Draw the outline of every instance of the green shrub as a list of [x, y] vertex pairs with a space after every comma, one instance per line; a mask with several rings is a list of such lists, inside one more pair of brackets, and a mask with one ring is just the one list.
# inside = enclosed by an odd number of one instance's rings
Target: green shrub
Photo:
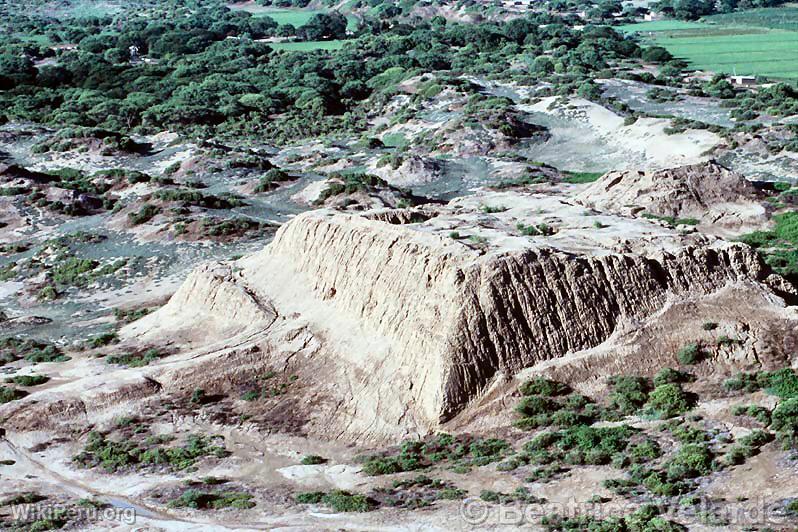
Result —
[[53, 286], [49, 284], [40, 289], [36, 296], [38, 301], [53, 301], [57, 299], [59, 295], [57, 289]]
[[758, 390], [767, 385], [767, 374], [757, 374], [739, 373], [731, 378], [724, 381], [723, 385], [726, 390], [733, 391], [741, 391], [750, 393]]
[[640, 507], [637, 511], [623, 518], [613, 517], [602, 519], [586, 515], [578, 515], [567, 517], [557, 515], [545, 516], [541, 519], [541, 523], [546, 529], [559, 531], [566, 530], [600, 532], [679, 532], [687, 530], [684, 526], [661, 517], [659, 508], [649, 504]]
[[128, 213], [128, 220], [133, 226], [143, 224], [149, 221], [153, 218], [160, 212], [160, 208], [147, 202], [140, 207], [139, 211]]
[[644, 212], [642, 215], [643, 218], [662, 221], [671, 226], [686, 225], [698, 225], [700, 222], [700, 220], [693, 218], [677, 218], [673, 216], [665, 216], [657, 215], [652, 213]]
[[628, 449], [628, 455], [631, 460], [636, 463], [648, 462], [657, 458], [663, 454], [659, 445], [655, 440], [648, 439], [633, 445]]
[[316, 465], [325, 463], [327, 460], [321, 456], [315, 455], [307, 455], [301, 459], [301, 464], [306, 465]]
[[88, 273], [92, 272], [100, 265], [97, 261], [89, 259], [80, 259], [76, 257], [69, 257], [55, 265], [51, 270], [53, 279], [58, 285], [65, 286], [86, 286], [92, 278]]
[[570, 391], [569, 387], [565, 384], [554, 381], [541, 377], [537, 377], [525, 382], [519, 387], [519, 391], [522, 395], [527, 396], [539, 395], [549, 397], [560, 395], [567, 393]]
[[655, 376], [653, 380], [654, 386], [659, 386], [663, 384], [687, 382], [685, 381], [689, 380], [690, 375], [671, 368], [662, 368]]
[[795, 398], [798, 397], [798, 375], [792, 368], [783, 368], [783, 369], [770, 373], [768, 377], [768, 385], [766, 391], [783, 399]]
[[727, 346], [734, 345], [740, 343], [740, 341], [736, 339], [730, 338], [731, 337], [724, 335], [722, 335], [717, 338], [716, 344], [719, 346]]
[[660, 418], [669, 418], [683, 413], [692, 408], [694, 401], [682, 388], [680, 384], [676, 383], [668, 383], [656, 387], [649, 395], [647, 407], [653, 409]]
[[693, 343], [685, 346], [677, 352], [677, 358], [681, 364], [687, 365], [691, 365], [695, 364], [701, 360], [703, 354], [700, 345]]
[[560, 432], [542, 432], [524, 445], [524, 451], [531, 454], [536, 451], [548, 448], [560, 439]]
[[482, 490], [480, 494], [481, 499], [487, 502], [506, 504], [514, 502], [539, 503], [545, 501], [533, 495], [526, 487], [519, 487], [514, 492], [507, 494], [490, 490]]
[[49, 377], [41, 375], [23, 375], [21, 376], [14, 376], [14, 377], [5, 379], [5, 383], [11, 383], [16, 384], [20, 386], [28, 387], [40, 385], [48, 381]]
[[666, 519], [660, 516], [661, 510], [655, 505], [648, 504], [641, 507], [630, 515], [624, 518], [625, 523], [629, 531], [634, 531], [679, 532], [688, 530], [684, 526]]
[[328, 199], [340, 194], [352, 194], [359, 191], [366, 191], [375, 190], [378, 188], [388, 186], [387, 182], [380, 178], [371, 174], [359, 173], [349, 173], [347, 174], [331, 174], [331, 178], [343, 180], [344, 184], [336, 183], [330, 184], [319, 196], [316, 201], [317, 204], [321, 204]]
[[782, 401], [773, 411], [771, 415], [772, 420], [771, 424], [771, 428], [777, 432], [780, 439], [787, 445], [794, 447], [798, 440], [798, 398], [794, 397]]
[[709, 433], [697, 427], [684, 423], [680, 423], [670, 426], [673, 435], [680, 443], [702, 443], [710, 440], [711, 436]]
[[215, 445], [212, 438], [199, 435], [190, 435], [183, 446], [175, 447], [164, 447], [159, 445], [170, 439], [161, 437], [150, 437], [143, 443], [130, 440], [116, 441], [108, 439], [103, 434], [94, 431], [89, 433], [86, 445], [83, 450], [73, 458], [74, 462], [86, 468], [101, 467], [109, 472], [136, 466], [167, 466], [173, 470], [183, 470], [193, 465], [200, 457], [211, 456], [220, 458], [230, 455], [223, 447]]
[[437, 495], [437, 498], [445, 500], [457, 500], [461, 499], [466, 495], [466, 491], [456, 488], [451, 487], [447, 487], [440, 490]]
[[478, 458], [486, 457], [493, 458], [500, 456], [509, 448], [509, 444], [505, 441], [500, 439], [488, 438], [490, 439], [476, 440], [470, 444], [469, 449], [471, 456]]
[[571, 427], [559, 432], [559, 437], [555, 445], [564, 452], [577, 451], [580, 455], [573, 455], [579, 460], [573, 463], [609, 463], [613, 454], [625, 450], [635, 430], [627, 425], [623, 425], [611, 427], [595, 427], [583, 425], [575, 427]]
[[749, 434], [739, 439], [737, 443], [730, 449], [724, 460], [728, 465], [740, 464], [746, 461], [745, 459], [758, 454], [760, 448], [772, 440], [773, 438], [772, 434], [762, 430], [754, 430]]
[[34, 363], [51, 362], [61, 362], [70, 360], [70, 358], [62, 353], [56, 346], [50, 345], [46, 345], [44, 346], [36, 346], [26, 353], [25, 358], [27, 360]]
[[195, 489], [189, 489], [182, 493], [180, 497], [171, 501], [167, 506], [175, 508], [212, 509], [232, 508], [239, 509], [249, 509], [255, 506], [252, 495], [244, 492], [227, 492], [221, 491], [209, 492], [205, 492]]
[[119, 339], [116, 332], [105, 332], [92, 337], [88, 341], [89, 346], [92, 348], [97, 348], [109, 345], [113, 343], [118, 343]]
[[[166, 189], [157, 191], [154, 195], [155, 198], [165, 202], [178, 202], [187, 206], [195, 206], [210, 209], [231, 209], [236, 207], [240, 207], [245, 205], [244, 201], [239, 197], [228, 193], [224, 193], [217, 195], [208, 195], [196, 190]], [[147, 210], [146, 215], [151, 215], [150, 218], [159, 212], [158, 208], [149, 204], [145, 204], [139, 212], [143, 212], [146, 206]]]
[[152, 179], [152, 177], [144, 173], [136, 171], [131, 171], [126, 174], [128, 184], [133, 185], [140, 183], [150, 182]]
[[111, 364], [116, 364], [131, 367], [142, 367], [167, 355], [154, 348], [150, 348], [142, 353], [113, 355], [106, 358], [106, 363]]
[[564, 410], [559, 410], [551, 415], [549, 419], [551, 425], [555, 425], [561, 427], [569, 427], [588, 423], [592, 421], [592, 417], [572, 410]]
[[23, 492], [0, 501], [0, 507], [28, 504], [34, 504], [46, 500], [46, 497], [34, 492]]
[[201, 404], [205, 402], [206, 396], [206, 392], [202, 389], [198, 388], [193, 390], [190, 398], [190, 402], [194, 404]]
[[549, 413], [557, 409], [558, 406], [556, 402], [546, 397], [537, 395], [523, 397], [516, 408], [517, 412], [525, 416], [532, 416]]
[[0, 365], [15, 361], [23, 358], [34, 363], [45, 362], [51, 362], [69, 360], [69, 358], [62, 355], [61, 350], [52, 344], [30, 339], [23, 339], [15, 337], [7, 337], [0, 340]]
[[615, 376], [610, 378], [609, 382], [612, 389], [609, 398], [611, 406], [619, 411], [623, 414], [633, 414], [647, 402], [650, 385], [648, 380], [641, 377], [629, 376]]
[[480, 497], [483, 501], [497, 503], [500, 501], [500, 493], [492, 490], [482, 490], [480, 493]]
[[335, 490], [324, 495], [320, 502], [330, 507], [337, 512], [367, 512], [374, 508], [374, 503], [364, 496], [359, 494], [351, 494], [350, 492], [341, 490]]
[[[367, 475], [373, 476], [393, 474], [406, 471], [423, 468], [422, 465], [408, 462], [403, 464], [398, 458], [392, 457], [378, 457], [367, 460], [362, 467], [362, 471]], [[409, 465], [412, 469], [406, 469], [404, 468]]]
[[282, 170], [275, 168], [273, 168], [266, 173], [259, 181], [258, 185], [256, 186], [255, 191], [257, 193], [267, 192], [275, 189], [281, 183], [289, 181], [293, 179], [289, 174]]
[[26, 529], [27, 532], [42, 532], [60, 529], [68, 523], [66, 512], [64, 509], [57, 509], [52, 512], [53, 517], [49, 518], [38, 519], [27, 524]]
[[553, 235], [556, 231], [545, 223], [528, 225], [519, 222], [517, 225], [517, 228], [522, 235], [527, 236], [548, 236]]
[[0, 386], [0, 404], [6, 403], [23, 398], [27, 395], [24, 391], [11, 387], [4, 386]]
[[259, 391], [255, 390], [250, 390], [241, 395], [241, 399], [245, 401], [254, 401], [260, 398], [261, 397], [261, 393]]
[[320, 491], [315, 491], [313, 492], [306, 492], [300, 493], [295, 496], [295, 500], [299, 503], [304, 504], [319, 504], [323, 500], [325, 493]]
[[124, 310], [126, 309], [114, 308], [114, 316], [117, 322], [126, 323], [124, 324], [131, 323], [140, 319], [147, 315], [151, 311], [146, 308]]
[[509, 444], [504, 440], [489, 438], [483, 439], [466, 436], [454, 437], [447, 434], [439, 434], [433, 438], [424, 441], [418, 440], [410, 440], [403, 442], [400, 450], [367, 457], [361, 459], [363, 472], [369, 475], [384, 475], [427, 468], [434, 464], [445, 461], [457, 461], [463, 466], [475, 465], [479, 466], [501, 460], [510, 448]]
[[769, 425], [771, 421], [770, 412], [768, 409], [757, 405], [738, 405], [732, 410], [732, 414], [736, 416], [748, 416], [753, 418], [765, 425]]
[[688, 444], [681, 447], [667, 465], [667, 475], [670, 480], [679, 480], [704, 476], [712, 472], [713, 462], [714, 457], [711, 451], [705, 445], [697, 444]]
[[142, 451], [131, 441], [117, 441], [107, 440], [102, 434], [93, 431], [88, 434], [88, 439], [83, 451], [73, 458], [76, 463], [88, 467], [100, 466], [108, 472], [113, 472], [121, 468], [130, 466], [139, 462], [139, 458]]
[[525, 482], [547, 482], [552, 480], [560, 474], [566, 471], [565, 469], [556, 464], [552, 464], [550, 465], [536, 468], [530, 472], [529, 476], [524, 479]]

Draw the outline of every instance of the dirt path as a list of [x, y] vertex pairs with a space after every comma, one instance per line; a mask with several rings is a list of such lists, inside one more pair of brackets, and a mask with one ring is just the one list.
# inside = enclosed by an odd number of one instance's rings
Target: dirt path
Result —
[[[32, 455], [32, 453], [6, 437], [0, 443], [0, 453], [11, 457], [16, 462], [14, 466], [19, 470], [18, 476], [36, 480], [43, 484], [51, 484], [53, 488], [77, 498], [90, 498], [102, 501], [116, 508], [123, 509], [133, 508], [136, 516], [136, 523], [128, 528], [132, 530], [140, 530], [143, 524], [163, 530], [206, 530], [209, 525], [215, 530], [254, 530], [263, 529], [266, 524], [255, 523], [240, 527], [230, 528], [222, 522], [212, 519], [188, 519], [176, 516], [139, 501], [135, 501], [124, 495], [94, 488], [73, 478], [69, 478], [54, 470]], [[127, 530], [127, 524], [116, 530]], [[26, 485], [31, 483], [29, 479]]]

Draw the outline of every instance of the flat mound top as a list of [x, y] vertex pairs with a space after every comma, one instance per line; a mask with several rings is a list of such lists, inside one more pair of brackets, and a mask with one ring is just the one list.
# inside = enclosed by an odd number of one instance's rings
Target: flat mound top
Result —
[[380, 214], [343, 216], [333, 211], [314, 211], [303, 216], [323, 217], [331, 223], [354, 224], [371, 227], [381, 232], [393, 230], [374, 222], [380, 219], [394, 225], [396, 233], [406, 239], [410, 231], [415, 242], [442, 252], [460, 255], [465, 259], [484, 260], [513, 251], [532, 249], [545, 249], [576, 255], [601, 256], [623, 253], [658, 256], [665, 252], [672, 252], [688, 246], [713, 244], [723, 246], [727, 243], [693, 232], [679, 231], [657, 220], [626, 217], [598, 212], [577, 203], [564, 200], [562, 196], [514, 191], [502, 192], [480, 191], [471, 196], [455, 199], [446, 206], [423, 210], [422, 221], [413, 221], [413, 216], [407, 216], [409, 223], [398, 223], [400, 211], [385, 211]]

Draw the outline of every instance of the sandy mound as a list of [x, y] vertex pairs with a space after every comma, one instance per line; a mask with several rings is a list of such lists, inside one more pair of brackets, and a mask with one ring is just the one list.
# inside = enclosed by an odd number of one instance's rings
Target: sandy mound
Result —
[[409, 155], [402, 158], [401, 163], [395, 168], [388, 164], [380, 164], [379, 160], [375, 160], [369, 167], [369, 171], [385, 180], [392, 185], [400, 186], [404, 186], [429, 183], [441, 177], [443, 169], [442, 163], [434, 159], [415, 155]]
[[[585, 216], [584, 209], [551, 196], [513, 193], [481, 194], [423, 212], [423, 216], [352, 215], [323, 210], [303, 214], [281, 228], [272, 243], [261, 252], [238, 261], [221, 276], [216, 268], [200, 267], [165, 308], [126, 328], [124, 335], [147, 343], [175, 339], [207, 355], [222, 343], [240, 349], [257, 344], [256, 351], [246, 351], [247, 364], [260, 357], [282, 365], [303, 360], [299, 381], [313, 383], [303, 396], [309, 406], [306, 430], [319, 436], [376, 439], [435, 430], [489, 391], [492, 385], [530, 366], [600, 345], [616, 332], [659, 312], [674, 299], [707, 297], [732, 285], [743, 293], [769, 294], [775, 306], [784, 303], [767, 286], [774, 278], [749, 247], [695, 234], [686, 236], [649, 221], [607, 216]], [[205, 364], [195, 358], [191, 367], [174, 368], [157, 380], [166, 387], [218, 380], [237, 370], [228, 348]], [[188, 324], [197, 329], [192, 338]]]
[[758, 226], [767, 222], [767, 214], [759, 194], [752, 184], [742, 176], [713, 161], [704, 163], [656, 171], [616, 171], [608, 173], [576, 196], [577, 201], [598, 210], [633, 215], [641, 213], [662, 217], [681, 219], [692, 218], [709, 224], [731, 226]]
[[681, 133], [668, 134], [667, 128], [671, 126], [671, 120], [660, 118], [639, 118], [632, 124], [626, 125], [623, 117], [600, 105], [581, 98], [561, 99], [553, 96], [540, 99], [535, 105], [519, 105], [519, 110], [550, 115], [571, 125], [563, 130], [563, 126], [552, 126], [552, 138], [562, 150], [580, 150], [592, 144], [603, 147], [603, 152], [614, 152], [623, 163], [617, 167], [630, 168], [660, 169], [706, 161], [710, 158], [709, 153], [722, 142], [721, 137], [709, 131], [689, 129]]

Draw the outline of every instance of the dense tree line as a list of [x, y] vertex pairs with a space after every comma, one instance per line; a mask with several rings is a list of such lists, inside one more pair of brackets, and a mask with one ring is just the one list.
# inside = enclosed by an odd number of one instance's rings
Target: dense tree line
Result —
[[660, 11], [665, 14], [672, 17], [687, 20], [694, 20], [701, 17], [721, 13], [729, 13], [737, 10], [757, 8], [774, 7], [784, 4], [788, 0], [660, 0], [653, 5], [653, 9]]
[[[364, 123], [366, 98], [390, 94], [397, 82], [424, 71], [447, 71], [485, 75], [508, 73], [519, 60], [527, 63], [531, 72], [578, 83], [592, 79], [594, 73], [609, 66], [615, 60], [640, 57], [639, 45], [607, 27], [589, 27], [577, 32], [552, 15], [538, 14], [504, 23], [458, 24], [436, 19], [417, 25], [366, 20], [349, 46], [334, 52], [289, 53], [273, 50], [268, 44], [255, 41], [270, 19], [232, 11], [222, 6], [203, 4], [192, 10], [174, 7], [179, 17], [110, 16], [77, 26], [55, 21], [37, 29], [78, 45], [75, 50], [55, 50], [39, 44], [11, 41], [0, 48], [0, 113], [9, 118], [65, 125], [98, 127], [121, 132], [152, 131], [162, 128], [192, 130], [199, 134], [261, 134], [281, 140], [319, 134], [339, 128], [356, 129]], [[307, 38], [325, 38], [345, 30], [345, 18], [334, 15], [314, 17], [314, 23], [325, 27], [321, 35], [308, 31]], [[130, 61], [128, 46], [135, 46], [153, 62]]]

